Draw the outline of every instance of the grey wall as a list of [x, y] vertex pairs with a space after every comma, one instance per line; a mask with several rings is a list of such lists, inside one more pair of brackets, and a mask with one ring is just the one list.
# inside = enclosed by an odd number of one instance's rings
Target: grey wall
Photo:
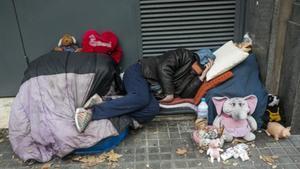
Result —
[[[53, 0], [49, 1], [33, 0], [2, 0], [0, 3], [0, 18], [1, 24], [0, 31], [1, 37], [0, 42], [1, 50], [0, 77], [1, 81], [0, 88], [0, 96], [11, 96], [15, 95], [19, 86], [22, 75], [26, 65], [24, 58], [24, 53], [26, 53], [30, 61], [38, 57], [43, 54], [48, 52], [56, 46], [60, 37], [65, 33], [73, 34], [81, 42], [81, 36], [89, 29], [94, 29], [98, 31], [112, 31], [116, 33], [124, 53], [121, 68], [123, 69], [134, 62], [140, 57], [142, 53], [139, 12], [139, 0], [88, 0], [90, 1], [75, 0], [71, 1], [67, 0]], [[20, 39], [19, 32], [13, 6], [14, 1], [16, 8], [16, 13], [19, 19], [20, 27], [20, 31], [23, 38], [25, 52], [23, 52]]]
[[281, 73], [279, 89], [279, 94], [281, 98], [283, 109], [287, 117], [287, 121], [292, 127], [293, 134], [294, 133], [300, 134], [300, 122], [299, 124], [300, 118], [300, 73], [299, 75], [300, 69], [300, 2], [293, 3], [292, 14], [288, 23], [287, 34], [285, 42], [285, 47], [282, 66]]
[[94, 29], [100, 31], [110, 30], [116, 33], [120, 41], [120, 43], [124, 51], [124, 58], [121, 65], [125, 67], [139, 58], [139, 51], [141, 47], [139, 27], [139, 5], [138, 0], [109, 0], [88, 0], [90, 1], [75, 0], [71, 1], [67, 0], [53, 0], [49, 1], [33, 0], [16, 0], [16, 7], [20, 22], [22, 35], [23, 35], [26, 52], [31, 60], [50, 50], [57, 45], [59, 37], [65, 33], [69, 33], [72, 34], [80, 40], [83, 33], [89, 29]]
[[10, 0], [2, 0], [0, 3], [0, 24], [1, 22], [0, 31], [0, 59], [1, 57], [0, 66], [0, 96], [8, 96], [15, 95], [18, 90], [21, 81], [23, 76], [23, 70], [25, 69], [26, 65], [24, 57], [24, 54], [20, 37], [17, 24], [12, 1]]
[[256, 54], [260, 69], [261, 77], [263, 81], [265, 81], [267, 72], [268, 54], [269, 47], [270, 43], [270, 38], [271, 34], [270, 34], [272, 26], [272, 18], [274, 6], [274, 0], [247, 0], [246, 10], [245, 25], [245, 32], [249, 32], [254, 41], [253, 48], [253, 52]]

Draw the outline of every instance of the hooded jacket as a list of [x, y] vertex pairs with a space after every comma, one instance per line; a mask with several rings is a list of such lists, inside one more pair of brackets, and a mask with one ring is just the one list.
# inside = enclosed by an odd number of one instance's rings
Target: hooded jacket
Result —
[[142, 72], [146, 80], [152, 85], [159, 83], [162, 89], [162, 93], [159, 98], [163, 98], [165, 96], [169, 94], [174, 94], [174, 96], [185, 98], [190, 98], [194, 97], [196, 93], [202, 82], [198, 78], [199, 75], [194, 72], [192, 68], [193, 63], [198, 62], [199, 64], [198, 57], [193, 52], [182, 48], [177, 49], [169, 51], [159, 56], [155, 57], [145, 57], [140, 60], [142, 67]]

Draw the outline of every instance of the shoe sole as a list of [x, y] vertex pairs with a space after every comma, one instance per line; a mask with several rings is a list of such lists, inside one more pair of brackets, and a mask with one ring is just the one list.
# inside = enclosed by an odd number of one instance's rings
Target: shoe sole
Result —
[[75, 123], [77, 131], [82, 132], [80, 129], [78, 119], [77, 121], [78, 117], [78, 113], [79, 114], [76, 110], [75, 115]]
[[[84, 105], [83, 108], [89, 108], [97, 104], [99, 104], [103, 102], [103, 99], [97, 94], [94, 95], [89, 99], [88, 100]], [[97, 100], [99, 101], [93, 104], [92, 103], [93, 100]]]

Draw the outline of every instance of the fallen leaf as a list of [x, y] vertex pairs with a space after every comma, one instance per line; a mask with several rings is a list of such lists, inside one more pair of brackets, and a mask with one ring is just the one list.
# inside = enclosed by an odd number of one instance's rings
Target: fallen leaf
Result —
[[48, 163], [44, 164], [41, 168], [42, 169], [50, 169], [50, 168], [52, 164], [53, 163]]
[[237, 166], [238, 164], [239, 163], [235, 162], [231, 164], [234, 166]]
[[232, 144], [244, 143], [248, 142], [247, 141], [243, 139], [239, 139], [235, 138], [232, 142]]
[[224, 162], [223, 160], [223, 164], [227, 165], [231, 165], [230, 161], [229, 160], [225, 160]]
[[0, 139], [0, 143], [4, 142], [4, 139]]
[[184, 147], [180, 148], [177, 148], [176, 150], [176, 154], [179, 155], [186, 155], [187, 153], [187, 149]]
[[199, 153], [203, 154], [201, 153], [204, 153], [204, 150], [200, 149], [199, 152]]
[[273, 169], [277, 168], [277, 165], [273, 165], [272, 167]]
[[201, 162], [196, 165], [200, 166], [202, 165], [202, 164]]
[[122, 158], [122, 155], [115, 153], [114, 150], [109, 151], [111, 152], [106, 153], [107, 159], [109, 162], [118, 162], [118, 160], [121, 156]]
[[268, 164], [268, 165], [273, 166], [274, 162], [275, 164], [275, 159], [278, 159], [280, 157], [276, 156], [271, 156], [265, 155], [261, 155], [260, 158], [261, 159]]

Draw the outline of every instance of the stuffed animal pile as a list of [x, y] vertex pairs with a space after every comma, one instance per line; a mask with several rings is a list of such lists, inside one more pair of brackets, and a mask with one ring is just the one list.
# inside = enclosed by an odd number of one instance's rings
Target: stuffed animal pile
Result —
[[115, 62], [117, 64], [121, 61], [122, 55], [122, 50], [118, 42], [118, 38], [117, 37], [114, 33], [109, 31], [105, 32], [102, 32], [100, 35], [97, 31], [93, 30], [89, 30], [84, 33], [82, 41], [82, 48], [79, 48], [76, 41], [75, 37], [69, 34], [65, 34], [61, 37], [59, 41], [58, 46], [53, 49], [54, 51], [65, 52], [88, 52], [103, 53], [108, 55], [112, 57], [112, 58]]

